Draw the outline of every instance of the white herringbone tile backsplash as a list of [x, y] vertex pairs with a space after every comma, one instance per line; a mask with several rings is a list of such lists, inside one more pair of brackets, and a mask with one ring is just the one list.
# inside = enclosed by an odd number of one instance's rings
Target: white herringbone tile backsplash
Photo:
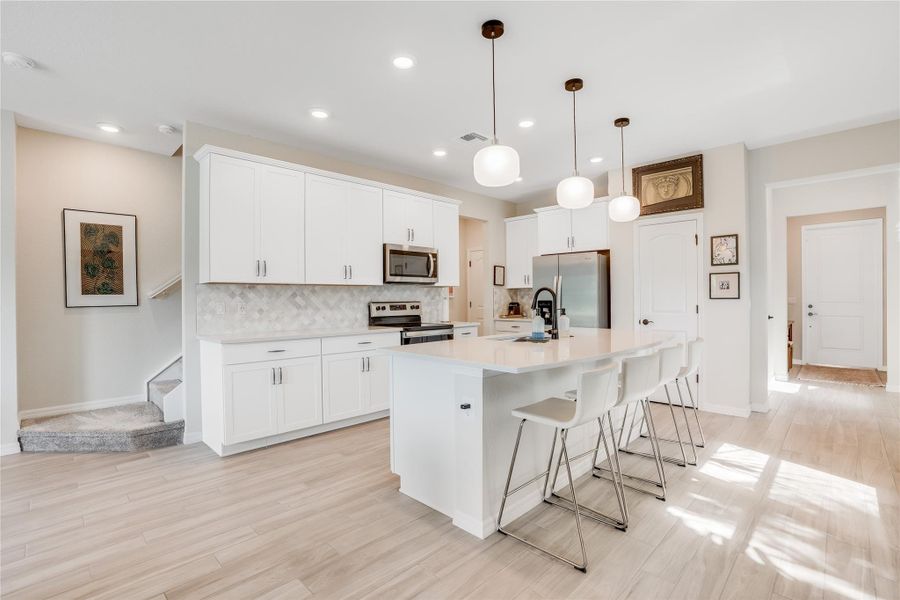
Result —
[[197, 327], [199, 335], [210, 335], [230, 333], [271, 332], [308, 329], [365, 327], [368, 323], [367, 302], [372, 301], [416, 301], [422, 304], [424, 322], [435, 322], [441, 320], [444, 288], [412, 285], [354, 286], [200, 284], [197, 288]]

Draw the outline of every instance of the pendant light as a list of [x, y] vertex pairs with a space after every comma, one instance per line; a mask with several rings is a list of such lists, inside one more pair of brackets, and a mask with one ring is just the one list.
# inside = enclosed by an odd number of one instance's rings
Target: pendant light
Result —
[[624, 140], [624, 128], [630, 124], [630, 119], [623, 117], [615, 120], [614, 125], [620, 129], [620, 136], [622, 183], [621, 195], [613, 199], [609, 204], [609, 218], [614, 221], [619, 222], [629, 222], [635, 220], [640, 214], [640, 202], [636, 197], [626, 194], [625, 185]]
[[495, 73], [494, 41], [504, 34], [504, 24], [498, 20], [489, 20], [482, 24], [482, 36], [491, 40], [492, 62], [492, 98], [493, 120], [493, 133], [491, 144], [476, 153], [473, 163], [474, 176], [477, 183], [487, 187], [499, 187], [512, 184], [520, 174], [519, 154], [510, 146], [499, 145], [496, 128], [496, 96]]
[[577, 209], [586, 207], [592, 203], [594, 195], [594, 189], [593, 182], [589, 179], [578, 175], [577, 164], [577, 137], [575, 93], [583, 88], [583, 79], [575, 78], [565, 82], [564, 89], [572, 93], [573, 111], [573, 175], [559, 182], [557, 189], [557, 202], [562, 207], [570, 209]]

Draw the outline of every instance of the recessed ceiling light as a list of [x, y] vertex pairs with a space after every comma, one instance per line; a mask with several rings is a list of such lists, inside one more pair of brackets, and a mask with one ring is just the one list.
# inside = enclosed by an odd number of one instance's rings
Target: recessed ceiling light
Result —
[[170, 125], [164, 124], [160, 124], [157, 128], [159, 132], [163, 134], [170, 135], [174, 134], [178, 131], [176, 128]]
[[409, 69], [415, 66], [415, 59], [410, 56], [397, 56], [392, 61], [394, 66], [399, 69], [404, 70]]
[[444, 157], [447, 155], [447, 151], [443, 149], [435, 149], [432, 154], [436, 157]]
[[534, 121], [529, 119], [524, 119], [526, 120], [521, 120], [517, 125], [521, 128], [530, 128], [534, 125]]
[[37, 66], [34, 60], [26, 56], [13, 52], [2, 52], [2, 59], [4, 64], [11, 67], [21, 69], [33, 69]]
[[312, 117], [319, 119], [326, 119], [329, 117], [329, 113], [325, 110], [320, 108], [312, 108], [309, 112]]
[[592, 163], [599, 163], [603, 161], [603, 157], [595, 156], [596, 157], [592, 157], [588, 160]]
[[119, 126], [109, 123], [103, 122], [99, 122], [95, 125], [103, 131], [109, 133], [118, 133], [122, 130]]
[[515, 180], [515, 182], [520, 182], [524, 179], [521, 177], [517, 177]]

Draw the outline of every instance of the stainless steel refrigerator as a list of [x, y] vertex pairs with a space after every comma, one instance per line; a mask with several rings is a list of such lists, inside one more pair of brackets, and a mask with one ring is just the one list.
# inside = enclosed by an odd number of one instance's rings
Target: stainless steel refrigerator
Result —
[[[559, 304], [558, 308], [565, 308], [572, 327], [610, 328], [609, 254], [602, 251], [541, 256], [533, 258], [533, 291], [543, 287], [547, 287], [557, 292]], [[550, 300], [549, 294], [543, 293], [540, 300]]]

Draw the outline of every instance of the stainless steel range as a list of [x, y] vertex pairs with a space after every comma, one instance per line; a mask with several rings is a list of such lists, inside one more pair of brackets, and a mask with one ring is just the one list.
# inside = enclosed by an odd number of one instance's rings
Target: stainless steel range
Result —
[[421, 305], [419, 301], [404, 301], [400, 302], [369, 302], [369, 326], [382, 326], [402, 328], [401, 333], [401, 344], [405, 345], [410, 344], [449, 340], [453, 340], [453, 326], [449, 323], [423, 323]]

